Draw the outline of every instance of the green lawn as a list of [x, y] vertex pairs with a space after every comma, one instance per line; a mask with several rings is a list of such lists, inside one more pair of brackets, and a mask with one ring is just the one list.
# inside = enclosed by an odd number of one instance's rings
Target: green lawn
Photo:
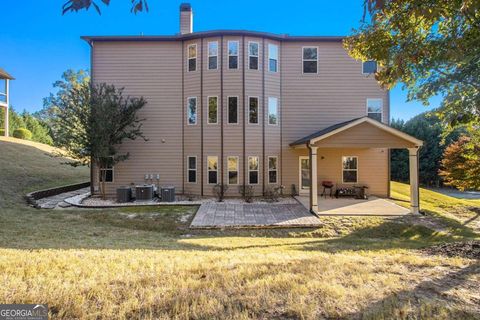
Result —
[[[0, 141], [0, 179], [1, 183], [0, 224], [0, 302], [5, 303], [49, 303], [52, 318], [109, 319], [113, 318], [188, 319], [308, 319], [331, 318], [380, 319], [474, 319], [480, 317], [479, 260], [423, 254], [421, 248], [444, 242], [478, 239], [478, 202], [459, 200], [421, 189], [422, 206], [429, 214], [425, 217], [384, 218], [374, 217], [323, 217], [324, 225], [314, 229], [292, 229], [208, 231], [195, 231], [187, 229], [196, 207], [162, 207], [85, 210], [37, 210], [26, 206], [21, 197], [25, 192], [50, 186], [88, 180], [88, 170], [61, 165], [61, 160], [49, 156], [36, 148]], [[394, 182], [392, 195], [400, 204], [408, 205], [408, 186]]]

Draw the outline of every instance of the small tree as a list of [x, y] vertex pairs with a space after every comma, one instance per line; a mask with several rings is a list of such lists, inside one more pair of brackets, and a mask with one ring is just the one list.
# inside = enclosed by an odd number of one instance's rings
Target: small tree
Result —
[[120, 153], [118, 147], [125, 139], [134, 140], [140, 137], [147, 141], [141, 130], [143, 119], [138, 118], [137, 113], [146, 103], [145, 98], [123, 97], [123, 89], [118, 89], [113, 86], [102, 83], [90, 86], [84, 85], [71, 87], [55, 100], [56, 109], [54, 121], [61, 133], [59, 144], [73, 160], [68, 163], [74, 166], [94, 164], [100, 171], [100, 190], [103, 198], [105, 198], [105, 188], [106, 170], [102, 170], [128, 158], [130, 153]]

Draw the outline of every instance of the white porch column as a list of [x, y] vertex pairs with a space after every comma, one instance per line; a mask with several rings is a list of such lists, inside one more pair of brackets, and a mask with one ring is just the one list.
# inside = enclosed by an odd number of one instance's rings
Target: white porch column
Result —
[[410, 186], [410, 190], [411, 214], [420, 214], [419, 207], [419, 164], [418, 166], [419, 161], [418, 156], [419, 148], [408, 148], [409, 154], [409, 168]]
[[309, 145], [308, 148], [309, 148], [310, 176], [310, 211], [315, 214], [318, 214], [318, 194], [317, 187], [318, 189], [317, 178], [317, 151], [318, 147], [314, 147]]
[[6, 79], [5, 82], [5, 87], [6, 101], [6, 105], [4, 117], [4, 133], [5, 137], [8, 137], [9, 135], [9, 79]]

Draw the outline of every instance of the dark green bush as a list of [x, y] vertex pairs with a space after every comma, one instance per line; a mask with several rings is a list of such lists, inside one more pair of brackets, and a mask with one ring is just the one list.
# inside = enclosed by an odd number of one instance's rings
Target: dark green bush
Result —
[[4, 136], [5, 134], [5, 130], [4, 129], [0, 129], [0, 136]]
[[20, 139], [30, 140], [32, 137], [32, 135], [31, 131], [25, 128], [17, 128], [19, 129], [15, 129], [13, 133], [13, 137]]

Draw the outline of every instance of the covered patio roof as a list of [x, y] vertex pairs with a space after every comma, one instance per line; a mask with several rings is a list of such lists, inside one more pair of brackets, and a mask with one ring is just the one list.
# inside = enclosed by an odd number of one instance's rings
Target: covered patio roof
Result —
[[368, 117], [361, 117], [336, 124], [304, 137], [291, 143], [290, 146], [296, 148], [304, 148], [308, 146], [316, 146], [322, 148], [353, 147], [386, 148], [408, 148], [419, 147], [423, 145], [422, 141], [407, 134], [391, 127], [385, 124]]
[[11, 76], [11, 75], [4, 70], [5, 69], [0, 68], [0, 79], [16, 80]]

